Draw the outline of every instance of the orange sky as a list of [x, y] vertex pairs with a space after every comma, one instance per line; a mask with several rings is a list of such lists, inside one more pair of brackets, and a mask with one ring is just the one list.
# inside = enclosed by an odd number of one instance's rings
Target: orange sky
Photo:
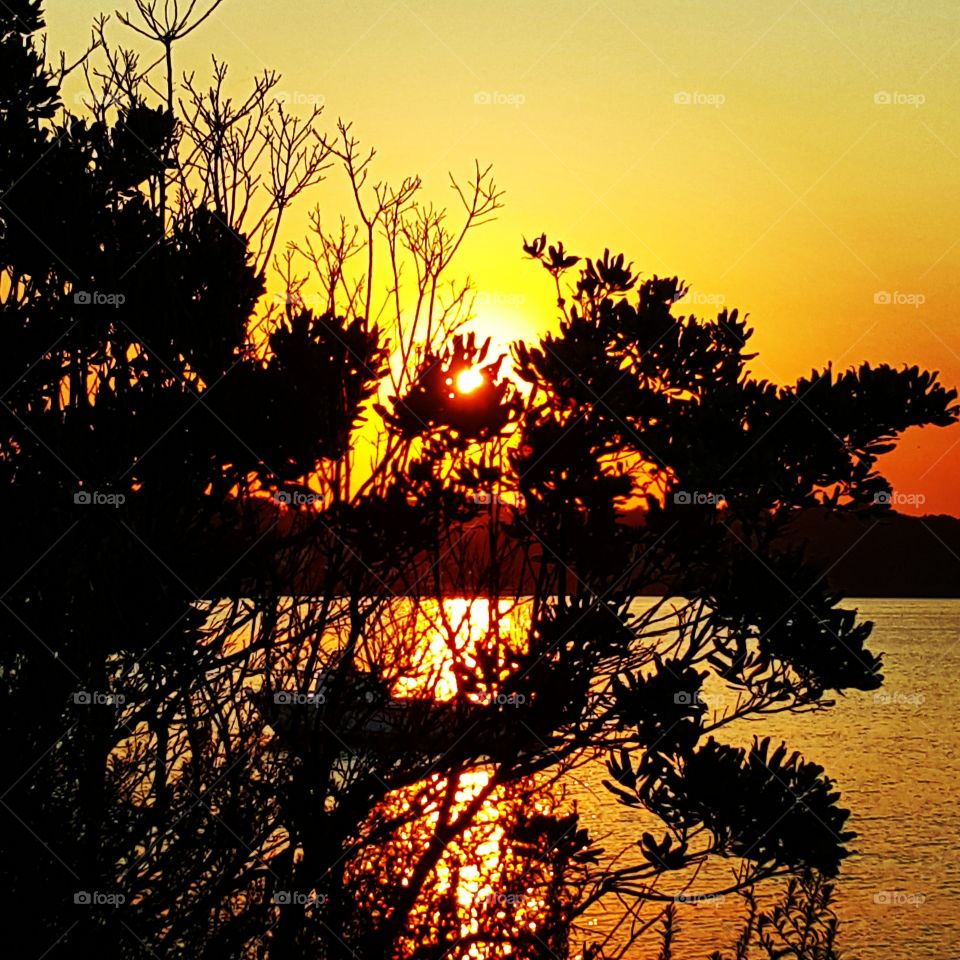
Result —
[[[786, 383], [831, 359], [838, 369], [866, 360], [933, 367], [951, 387], [960, 384], [960, 335], [953, 314], [960, 272], [960, 7], [954, 2], [751, 0], [736, 2], [633, 2], [467, 3], [460, 0], [379, 0], [349, 4], [299, 0], [228, 0], [182, 47], [178, 66], [206, 74], [211, 52], [226, 60], [237, 84], [267, 67], [280, 69], [291, 103], [324, 102], [331, 126], [338, 115], [353, 121], [356, 134], [379, 149], [379, 174], [390, 179], [418, 172], [435, 200], [444, 200], [448, 170], [468, 174], [475, 158], [492, 163], [507, 203], [497, 222], [474, 235], [460, 263], [479, 287], [476, 327], [501, 341], [542, 331], [555, 322], [553, 299], [543, 274], [520, 256], [520, 237], [545, 231], [576, 253], [593, 256], [606, 246], [626, 253], [644, 273], [678, 274], [690, 282], [706, 313], [718, 302], [749, 312], [755, 329], [756, 374]], [[883, 465], [896, 490], [925, 501], [907, 512], [960, 514], [960, 428], [913, 430]], [[51, 50], [77, 55], [104, 0], [47, 0]], [[322, 186], [287, 225], [290, 239], [303, 233], [306, 210], [315, 202], [339, 215], [342, 195]], [[132, 39], [114, 21], [114, 37], [130, 45]]]

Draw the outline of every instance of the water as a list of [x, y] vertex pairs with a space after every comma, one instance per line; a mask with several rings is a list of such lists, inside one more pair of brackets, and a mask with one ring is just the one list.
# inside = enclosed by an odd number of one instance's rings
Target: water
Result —
[[[956, 723], [956, 708], [960, 703], [960, 600], [847, 600], [876, 625], [869, 648], [884, 655], [885, 685], [877, 692], [852, 692], [821, 713], [767, 716], [760, 722], [740, 721], [717, 732], [718, 739], [746, 747], [755, 735], [784, 741], [808, 760], [821, 764], [842, 794], [841, 805], [853, 811], [847, 827], [857, 832], [856, 853], [845, 861], [837, 886], [837, 910], [841, 919], [839, 947], [844, 960], [960, 960], [960, 869], [957, 856], [960, 831], [957, 786], [960, 782], [960, 735]], [[577, 769], [577, 780], [567, 784], [567, 799], [575, 799], [585, 824], [609, 854], [627, 850], [626, 864], [638, 862], [635, 842], [647, 828], [659, 837], [664, 830], [617, 802], [600, 784], [607, 770], [599, 763]], [[705, 960], [718, 948], [728, 957], [742, 925], [743, 903], [734, 895], [719, 900], [679, 904], [674, 960]], [[429, 688], [443, 696], [452, 696], [457, 684], [448, 664], [450, 645], [436, 622], [414, 627], [399, 619], [400, 634], [437, 635], [419, 659], [425, 677], [407, 677], [409, 689]], [[482, 603], [448, 599], [443, 606], [466, 651], [482, 638], [489, 623]], [[700, 896], [729, 885], [731, 861], [714, 860], [684, 892]], [[602, 939], [624, 914], [616, 901], [604, 903], [587, 917], [592, 939]], [[647, 933], [627, 955], [632, 960], [652, 960], [659, 955], [657, 937]], [[723, 705], [722, 690], [706, 687], [708, 706]], [[642, 917], [650, 919], [661, 909], [648, 903]], [[653, 602], [639, 602], [637, 611]], [[523, 617], [517, 614], [522, 635]]]
[[[960, 957], [960, 869], [957, 856], [960, 843], [960, 736], [956, 714], [960, 701], [960, 600], [867, 599], [845, 601], [877, 624], [869, 648], [884, 653], [885, 686], [877, 693], [851, 692], [828, 711], [814, 714], [772, 716], [759, 723], [740, 721], [720, 732], [720, 739], [746, 746], [755, 735], [783, 739], [806, 758], [823, 765], [842, 793], [841, 805], [852, 811], [848, 827], [858, 832], [854, 855], [846, 860], [837, 885], [837, 909], [841, 920], [839, 946], [846, 960], [950, 960]], [[720, 901], [680, 905], [675, 957], [706, 959], [714, 949], [731, 947], [738, 933], [742, 904], [735, 896]], [[617, 804], [601, 785], [604, 770], [587, 767], [570, 795], [576, 798], [585, 822], [595, 835], [604, 835], [607, 852], [631, 846], [643, 831], [635, 812]], [[608, 932], [620, 911], [612, 909], [591, 914], [590, 923], [598, 933]], [[657, 948], [647, 935], [629, 956], [657, 956]], [[707, 892], [707, 885], [699, 878], [690, 890]]]

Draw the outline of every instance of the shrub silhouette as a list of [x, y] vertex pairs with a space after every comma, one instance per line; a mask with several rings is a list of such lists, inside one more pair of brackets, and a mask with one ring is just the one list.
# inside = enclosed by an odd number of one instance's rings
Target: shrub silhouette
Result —
[[[583, 261], [540, 237], [524, 247], [552, 276], [562, 317], [558, 333], [513, 348], [521, 390], [462, 323], [469, 314], [469, 288], [444, 283], [466, 233], [495, 214], [500, 196], [484, 168], [455, 190], [464, 210], [460, 228], [416, 199], [421, 183], [370, 184], [371, 161], [342, 122], [332, 137], [275, 101], [276, 75], [265, 74], [242, 103], [223, 96], [226, 69], [218, 62], [208, 91], [173, 76], [174, 45], [214, 9], [137, 2], [139, 20], [123, 21], [162, 45], [167, 96], [155, 106], [134, 54], [113, 48], [99, 23], [87, 116], [72, 116], [59, 101], [66, 68], [50, 69], [35, 38], [44, 24], [37, 0], [0, 4], [0, 288], [4, 325], [0, 459], [7, 538], [0, 574], [3, 809], [0, 867], [10, 917], [50, 957], [427, 957], [468, 955], [565, 956], [584, 938], [576, 922], [596, 902], [619, 896], [629, 914], [660, 900], [669, 940], [676, 907], [655, 885], [720, 856], [739, 861], [738, 892], [776, 875], [793, 879], [781, 906], [749, 912], [747, 938], [771, 952], [796, 939], [784, 925], [798, 915], [833, 950], [830, 885], [853, 838], [826, 772], [763, 738], [744, 751], [717, 738], [737, 718], [826, 706], [831, 692], [879, 686], [881, 660], [866, 648], [870, 632], [780, 535], [795, 512], [811, 505], [882, 512], [877, 459], [909, 425], [952, 423], [957, 395], [917, 368], [818, 372], [786, 388], [747, 375], [749, 329], [735, 310], [709, 320], [675, 315], [684, 287], [676, 278], [642, 280], [620, 254]], [[605, 763], [611, 796], [638, 814], [632, 859], [610, 859], [551, 789], [576, 765]], [[358, 229], [327, 230], [317, 212], [311, 237], [274, 257], [282, 214], [337, 162], [357, 199]], [[718, 679], [743, 694], [735, 710], [709, 712], [699, 694]], [[475, 874], [494, 886], [468, 904], [457, 893]], [[481, 374], [473, 393], [450, 389], [465, 368]], [[280, 274], [283, 306], [268, 305], [267, 280]], [[663, 597], [641, 609], [634, 601], [653, 588]], [[642, 507], [642, 523], [623, 522], [629, 505]], [[404, 256], [417, 281], [400, 284]], [[494, 837], [497, 866], [481, 850]]]

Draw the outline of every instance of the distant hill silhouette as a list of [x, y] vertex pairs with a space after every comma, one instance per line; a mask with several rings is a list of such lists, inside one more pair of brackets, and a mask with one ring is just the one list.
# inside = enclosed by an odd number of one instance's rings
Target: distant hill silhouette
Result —
[[798, 543], [807, 542], [811, 559], [823, 569], [830, 585], [847, 596], [862, 597], [960, 597], [960, 519], [949, 515], [908, 516], [894, 512], [880, 519], [849, 513], [830, 513], [825, 510], [809, 510], [800, 515], [791, 526], [791, 537]]
[[[784, 547], [807, 546], [809, 561], [822, 572], [831, 588], [847, 597], [912, 597], [935, 598], [960, 597], [960, 519], [949, 515], [910, 516], [891, 511], [882, 516], [814, 509], [801, 512], [788, 528]], [[486, 569], [489, 552], [488, 532], [482, 521], [464, 530], [455, 551], [441, 550], [439, 589], [446, 596], [471, 595], [481, 588], [475, 571]], [[521, 592], [533, 592], [535, 584], [536, 555], [529, 564], [501, 538], [501, 584], [508, 590], [522, 584]], [[315, 593], [323, 582], [322, 563], [310, 552], [297, 563], [292, 592], [308, 594]], [[420, 593], [427, 596], [437, 592], [437, 579], [432, 570], [435, 560], [425, 556], [418, 583], [397, 582], [390, 585], [397, 594]], [[631, 526], [643, 522], [643, 511], [629, 511], [621, 517], [621, 522]], [[663, 587], [645, 584], [641, 593], [660, 596]], [[277, 521], [269, 503], [264, 504], [268, 526]], [[278, 529], [285, 529], [290, 519], [289, 515], [279, 522]]]

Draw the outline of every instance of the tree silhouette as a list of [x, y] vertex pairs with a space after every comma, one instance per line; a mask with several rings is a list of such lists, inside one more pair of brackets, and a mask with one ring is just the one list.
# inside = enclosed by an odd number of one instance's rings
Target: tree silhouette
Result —
[[[97, 23], [89, 57], [52, 70], [36, 38], [44, 23], [37, 0], [0, 4], [0, 293], [6, 338], [0, 361], [0, 463], [7, 537], [0, 578], [3, 786], [0, 870], [10, 916], [46, 956], [334, 958], [627, 955], [632, 941], [661, 920], [668, 945], [679, 908], [671, 885], [717, 857], [735, 861], [747, 919], [736, 951], [792, 949], [805, 958], [832, 956], [831, 883], [853, 839], [826, 772], [763, 738], [746, 751], [717, 739], [736, 719], [827, 707], [830, 692], [878, 687], [880, 660], [865, 647], [870, 632], [784, 540], [785, 525], [805, 506], [878, 511], [876, 461], [908, 426], [953, 422], [956, 395], [916, 368], [821, 371], [789, 388], [758, 381], [747, 372], [749, 331], [735, 310], [710, 320], [675, 315], [684, 287], [676, 278], [642, 280], [621, 256], [582, 261], [540, 237], [524, 247], [552, 276], [562, 317], [558, 333], [513, 348], [518, 385], [464, 323], [470, 316], [470, 286], [447, 281], [468, 233], [496, 213], [501, 198], [486, 168], [454, 186], [461, 222], [419, 200], [420, 182], [371, 183], [373, 162], [343, 122], [328, 136], [318, 114], [294, 118], [275, 98], [276, 74], [262, 75], [244, 101], [227, 98], [222, 63], [206, 90], [174, 73], [175, 45], [215, 8], [137, 2], [138, 18], [121, 21], [161, 46], [161, 61], [145, 69]], [[626, 857], [601, 850], [559, 793], [571, 769], [605, 763], [611, 797], [636, 815], [636, 843]], [[334, 166], [347, 178], [359, 222], [329, 228], [317, 207], [308, 239], [277, 252], [283, 214]], [[630, 933], [620, 945], [589, 943], [577, 923], [595, 904], [622, 902]], [[75, 117], [59, 101], [64, 77], [83, 67], [90, 109]], [[792, 879], [779, 907], [764, 908], [753, 888], [774, 876]], [[739, 692], [735, 708], [710, 711], [700, 694], [713, 683]], [[284, 286], [278, 301], [265, 296], [271, 276]]]

